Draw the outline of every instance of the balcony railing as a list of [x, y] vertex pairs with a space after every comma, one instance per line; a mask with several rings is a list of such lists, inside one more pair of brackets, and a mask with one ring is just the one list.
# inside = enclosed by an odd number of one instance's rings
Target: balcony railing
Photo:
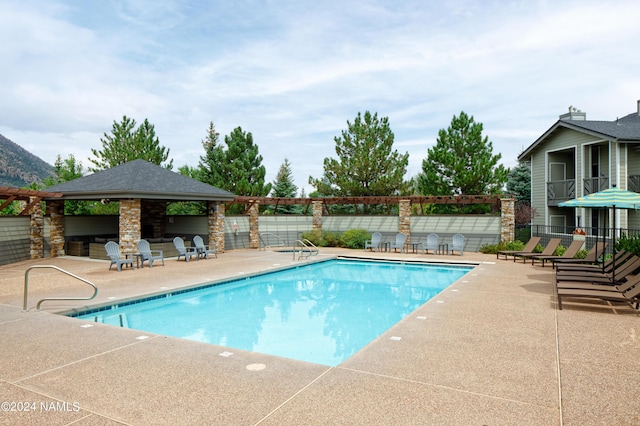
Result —
[[575, 179], [567, 180], [547, 182], [547, 206], [557, 206], [561, 202], [576, 198], [575, 189]]
[[585, 195], [601, 191], [609, 188], [609, 177], [593, 177], [584, 179], [584, 195]]
[[631, 191], [640, 193], [640, 175], [630, 175], [628, 178], [628, 190]]

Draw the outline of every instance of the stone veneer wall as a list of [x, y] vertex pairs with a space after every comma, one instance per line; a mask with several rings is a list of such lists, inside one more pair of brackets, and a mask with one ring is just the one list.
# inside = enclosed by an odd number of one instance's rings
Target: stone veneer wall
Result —
[[120, 211], [119, 238], [120, 248], [123, 253], [128, 253], [137, 252], [137, 241], [141, 235], [141, 199], [120, 199]]
[[312, 210], [313, 214], [312, 229], [315, 230], [321, 230], [322, 228], [322, 222], [323, 208], [322, 210], [323, 205], [322, 201], [312, 201]]
[[410, 243], [411, 229], [410, 225], [411, 219], [411, 204], [410, 200], [400, 200], [399, 203], [399, 232], [404, 234], [407, 236], [406, 241], [407, 244]]
[[[141, 200], [142, 210], [141, 220], [143, 220], [142, 225], [142, 229], [143, 231], [145, 226], [153, 226], [153, 233], [152, 238], [161, 238], [165, 235], [165, 220], [167, 204], [167, 201], [150, 200]], [[151, 236], [143, 235], [144, 238], [151, 238]]]
[[259, 203], [255, 201], [252, 205], [249, 210], [249, 236], [250, 240], [249, 243], [249, 247], [258, 249], [260, 247], [259, 232]]
[[52, 257], [65, 256], [65, 241], [64, 234], [65, 236], [64, 219], [64, 201], [60, 200], [61, 201], [48, 201], [46, 204], [48, 213], [50, 217], [50, 256]]
[[501, 242], [506, 242], [513, 241], [515, 237], [515, 200], [512, 198], [501, 198]]
[[[41, 202], [35, 202], [31, 208], [30, 221], [30, 259], [38, 259], [43, 257], [44, 245], [44, 239], [43, 234], [44, 222]], [[35, 201], [35, 197], [30, 197], [30, 201], [31, 203]]]
[[215, 247], [217, 253], [223, 253], [225, 245], [224, 225], [225, 219], [225, 205], [222, 203], [212, 202], [208, 202], [207, 206], [208, 214], [208, 221], [209, 245]]

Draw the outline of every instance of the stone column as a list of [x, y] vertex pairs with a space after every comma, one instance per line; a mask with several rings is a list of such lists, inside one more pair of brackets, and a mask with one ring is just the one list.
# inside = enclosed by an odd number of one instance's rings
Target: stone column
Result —
[[312, 201], [312, 210], [313, 214], [312, 223], [312, 230], [317, 230], [321, 231], [322, 229], [323, 201]]
[[508, 198], [500, 198], [501, 204], [501, 233], [500, 237], [502, 242], [509, 242], [515, 240], [515, 199], [510, 197]]
[[61, 201], [46, 201], [47, 209], [50, 219], [50, 256], [52, 257], [65, 256], [65, 249], [64, 251], [65, 244], [64, 213], [64, 201], [60, 200]]
[[251, 248], [259, 248], [259, 202], [249, 201], [253, 203], [249, 210], [249, 239], [250, 237], [249, 246]]
[[[145, 238], [160, 238], [164, 237], [165, 231], [165, 223], [167, 203], [166, 201], [147, 200], [141, 200], [141, 206], [142, 210], [141, 217], [141, 235]], [[146, 233], [147, 229], [152, 229], [152, 233]]]
[[119, 242], [121, 251], [124, 253], [130, 253], [137, 252], [137, 242], [141, 236], [141, 199], [120, 199], [120, 205]]
[[399, 200], [399, 232], [404, 234], [407, 236], [406, 241], [407, 244], [410, 243], [410, 239], [411, 233], [410, 229], [411, 215], [411, 200]]
[[208, 218], [209, 245], [216, 248], [217, 253], [223, 253], [225, 245], [225, 234], [224, 230], [225, 216], [225, 204], [210, 201], [207, 204]]
[[44, 247], [44, 237], [43, 239], [44, 222], [41, 202], [36, 202], [36, 197], [30, 197], [30, 203], [33, 203], [31, 208], [30, 219], [30, 259], [39, 259], [43, 257]]

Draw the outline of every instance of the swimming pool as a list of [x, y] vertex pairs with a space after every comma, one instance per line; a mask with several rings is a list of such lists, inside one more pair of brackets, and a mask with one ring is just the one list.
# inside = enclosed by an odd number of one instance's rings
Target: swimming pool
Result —
[[183, 338], [238, 349], [274, 355], [331, 366], [337, 366], [428, 300], [469, 271], [471, 267], [388, 262], [359, 261], [338, 259], [313, 263], [284, 270], [171, 293], [73, 315], [79, 318], [165, 335]]

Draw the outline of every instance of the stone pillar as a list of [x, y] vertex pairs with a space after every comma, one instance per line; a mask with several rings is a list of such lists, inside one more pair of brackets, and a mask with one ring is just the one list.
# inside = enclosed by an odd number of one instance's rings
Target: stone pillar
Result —
[[312, 210], [313, 214], [312, 223], [312, 230], [322, 230], [323, 203], [322, 201], [312, 201]]
[[249, 246], [251, 248], [259, 248], [259, 202], [255, 201], [250, 201], [252, 204], [249, 210], [249, 239], [250, 237]]
[[141, 214], [141, 234], [143, 238], [160, 238], [164, 237], [165, 229], [165, 224], [167, 201], [145, 200], [141, 200], [142, 213]]
[[141, 236], [141, 199], [120, 199], [120, 205], [119, 242], [121, 251], [124, 253], [130, 253], [137, 252], [137, 242]]
[[410, 239], [411, 233], [410, 229], [411, 215], [411, 200], [399, 200], [399, 232], [404, 234], [407, 236], [406, 241], [407, 244], [410, 243]]
[[33, 203], [31, 208], [30, 219], [30, 259], [39, 259], [43, 257], [44, 249], [44, 237], [43, 239], [44, 222], [41, 202], [36, 202], [36, 197], [30, 197], [30, 203]]
[[64, 201], [61, 200], [57, 201], [47, 201], [47, 209], [50, 219], [50, 254], [51, 258], [65, 255], [65, 240], [64, 217]]
[[515, 240], [515, 199], [510, 197], [508, 198], [501, 198], [501, 233], [500, 237], [502, 242], [509, 242]]
[[225, 218], [225, 204], [210, 201], [207, 203], [208, 219], [209, 245], [216, 248], [217, 253], [223, 253], [225, 245], [225, 234], [224, 230]]

